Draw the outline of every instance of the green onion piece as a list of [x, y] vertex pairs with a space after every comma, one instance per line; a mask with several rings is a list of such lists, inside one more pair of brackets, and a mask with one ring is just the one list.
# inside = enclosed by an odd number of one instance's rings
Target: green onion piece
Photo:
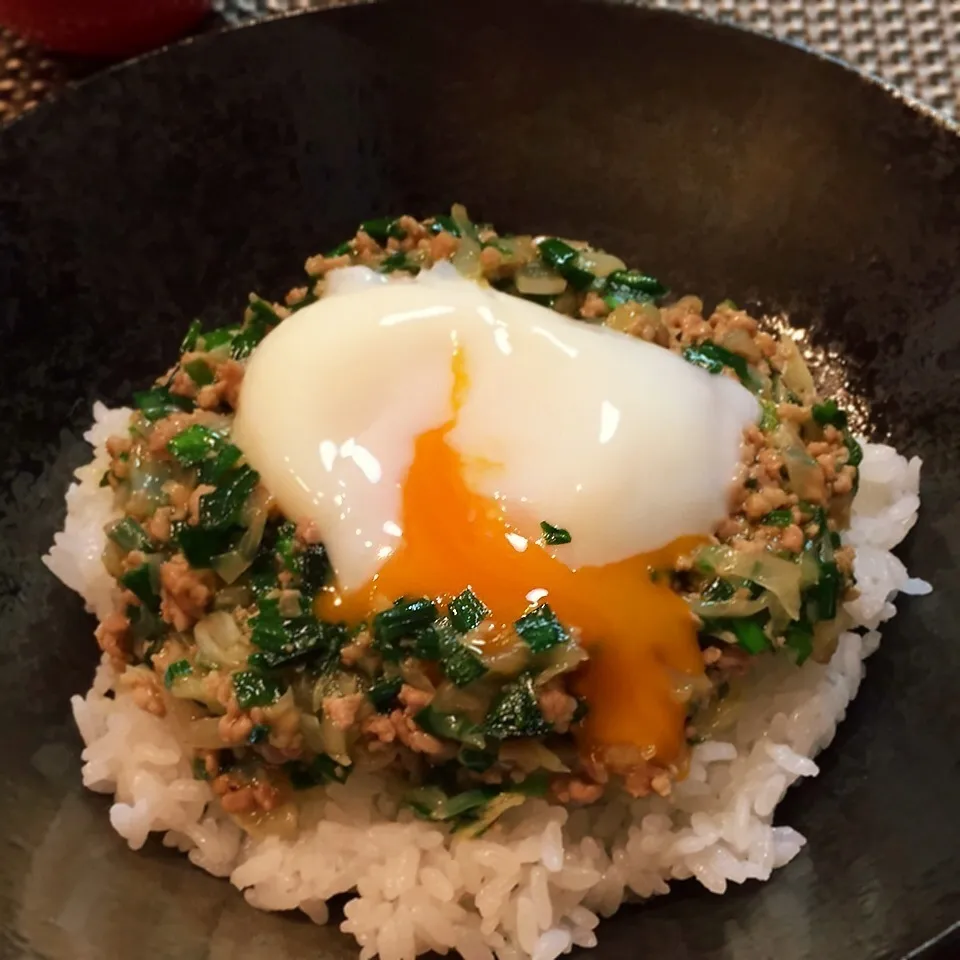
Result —
[[243, 359], [249, 356], [264, 338], [271, 327], [275, 326], [279, 323], [280, 319], [269, 304], [259, 299], [255, 299], [248, 304], [251, 312], [250, 318], [241, 330], [233, 339], [231, 354], [236, 359]]
[[718, 578], [711, 581], [702, 591], [702, 597], [705, 602], [723, 602], [732, 598], [736, 591], [735, 587], [726, 579]]
[[439, 713], [432, 705], [428, 705], [416, 713], [413, 720], [426, 732], [439, 738], [452, 740], [464, 743], [477, 749], [484, 749], [485, 745], [483, 730], [464, 715]]
[[595, 275], [579, 266], [579, 254], [577, 250], [557, 238], [548, 238], [541, 241], [538, 247], [541, 259], [552, 269], [564, 277], [573, 288], [579, 291], [585, 290], [596, 281]]
[[373, 616], [372, 625], [375, 644], [384, 656], [391, 659], [399, 659], [399, 651], [394, 649], [396, 642], [406, 637], [412, 637], [433, 624], [437, 618], [437, 607], [429, 598], [406, 599], [400, 598], [392, 607]]
[[689, 362], [714, 374], [720, 373], [724, 367], [729, 367], [735, 372], [742, 383], [751, 388], [753, 383], [746, 359], [710, 341], [706, 341], [699, 345], [686, 348], [683, 352], [683, 357]]
[[813, 634], [811, 626], [806, 621], [793, 621], [788, 627], [785, 633], [785, 646], [795, 654], [797, 666], [801, 665], [809, 658], [813, 651]]
[[334, 258], [346, 255], [352, 255], [352, 240], [346, 240], [330, 250], [326, 255], [327, 258]]
[[135, 520], [129, 517], [124, 517], [113, 525], [108, 531], [107, 536], [126, 552], [137, 550], [147, 553], [152, 552], [154, 547], [153, 541], [140, 524]]
[[167, 689], [171, 689], [176, 679], [189, 675], [194, 671], [189, 661], [185, 659], [181, 659], [170, 664], [166, 669], [164, 673], [164, 685]]
[[183, 412], [189, 412], [193, 407], [192, 402], [187, 398], [172, 394], [168, 389], [161, 387], [156, 387], [147, 391], [135, 392], [133, 396], [135, 405], [149, 421], [153, 422], [164, 418], [174, 413]]
[[224, 346], [231, 344], [239, 329], [238, 325], [229, 325], [224, 327], [218, 328], [201, 334], [199, 339], [202, 341], [203, 349], [207, 352], [212, 351]]
[[529, 673], [525, 673], [511, 683], [505, 685], [489, 710], [482, 728], [483, 732], [496, 739], [505, 739], [515, 737], [532, 737], [543, 736], [551, 731], [551, 727], [544, 717], [538, 703], [532, 677]]
[[120, 576], [119, 582], [133, 593], [148, 610], [155, 614], [160, 610], [159, 575], [156, 564], [146, 562]]
[[368, 220], [361, 223], [359, 229], [383, 246], [390, 237], [400, 240], [405, 238], [406, 232], [399, 226], [398, 219], [383, 217]]
[[294, 790], [303, 790], [331, 782], [344, 783], [349, 775], [350, 768], [341, 766], [328, 756], [320, 755], [308, 762], [298, 761], [291, 761], [284, 764], [283, 769], [286, 773]]
[[445, 231], [456, 237], [460, 237], [461, 233], [458, 227], [452, 218], [448, 215], [441, 214], [432, 218], [432, 222], [429, 227], [430, 232], [434, 234], [438, 234]]
[[257, 614], [250, 619], [252, 643], [261, 651], [249, 656], [249, 664], [259, 669], [270, 670], [295, 664], [308, 662], [313, 670], [324, 674], [339, 663], [340, 649], [348, 641], [348, 632], [343, 624], [319, 621], [308, 612], [288, 619], [280, 616], [278, 600], [265, 599], [260, 601]]
[[422, 787], [407, 791], [402, 800], [421, 818], [433, 821], [447, 821], [457, 819], [468, 813], [474, 814], [488, 803], [499, 791], [494, 787], [484, 787], [468, 791], [449, 797], [437, 787]]
[[253, 726], [248, 737], [248, 742], [252, 745], [260, 743], [268, 739], [270, 734], [270, 725], [261, 723]]
[[479, 749], [465, 745], [461, 747], [458, 753], [457, 760], [459, 764], [467, 769], [477, 773], [481, 773], [489, 769], [496, 761], [497, 757], [495, 753], [485, 750]]
[[624, 270], [614, 271], [605, 278], [602, 295], [607, 306], [612, 309], [628, 301], [645, 302], [650, 302], [665, 295], [667, 290], [659, 281], [638, 271]]
[[285, 689], [283, 684], [276, 678], [252, 671], [241, 671], [233, 674], [232, 682], [237, 702], [241, 709], [245, 710], [255, 706], [268, 706], [276, 702], [282, 695]]
[[440, 664], [445, 676], [458, 687], [464, 687], [484, 676], [488, 672], [487, 668], [474, 652], [454, 639], [451, 649], [445, 651], [441, 646]]
[[739, 645], [749, 653], [756, 655], [770, 648], [770, 643], [761, 625], [754, 618], [743, 617], [739, 618], [732, 618], [728, 621], [729, 627], [734, 634]]
[[794, 521], [793, 516], [793, 512], [790, 508], [772, 510], [762, 518], [761, 523], [765, 525], [783, 527], [792, 525]]
[[842, 429], [846, 428], [848, 422], [848, 418], [846, 412], [839, 408], [835, 400], [831, 398], [821, 403], [812, 405], [811, 413], [814, 420], [822, 426], [830, 425]]
[[200, 358], [197, 358], [183, 365], [184, 370], [195, 384], [201, 387], [213, 383], [215, 378], [213, 373], [206, 361]]
[[244, 466], [233, 471], [225, 477], [215, 491], [199, 498], [199, 527], [209, 530], [214, 529], [223, 530], [239, 522], [241, 512], [247, 500], [259, 481], [259, 475], [248, 466]]
[[207, 427], [200, 424], [192, 424], [171, 439], [167, 444], [167, 449], [180, 464], [188, 467], [197, 465], [220, 447], [222, 440], [219, 434]]
[[420, 267], [409, 261], [405, 252], [399, 251], [384, 258], [378, 267], [378, 271], [382, 273], [389, 273], [400, 270], [416, 275], [420, 272]]
[[214, 557], [227, 552], [235, 546], [235, 542], [238, 538], [238, 531], [229, 529], [223, 530], [209, 530], [184, 524], [180, 528], [176, 535], [177, 542], [190, 565], [195, 568], [209, 568]]
[[329, 582], [332, 576], [332, 566], [324, 544], [314, 544], [306, 547], [299, 556], [300, 571], [303, 589], [313, 592], [317, 592]]
[[514, 626], [517, 633], [533, 653], [541, 653], [569, 640], [569, 635], [548, 604], [544, 604], [516, 620]]
[[292, 314], [301, 309], [314, 303], [319, 299], [312, 289], [308, 289], [307, 293], [298, 301], [288, 306]]
[[858, 468], [862, 462], [863, 456], [862, 448], [853, 436], [848, 431], [844, 437], [844, 444], [848, 452], [847, 464]]
[[368, 698], [379, 713], [389, 712], [396, 705], [398, 694], [403, 683], [402, 676], [389, 679], [381, 679], [366, 692]]
[[817, 616], [819, 620], [833, 620], [837, 614], [841, 582], [841, 577], [836, 562], [829, 561], [820, 564], [820, 576], [815, 588], [816, 598]]
[[242, 453], [239, 448], [232, 444], [222, 444], [214, 457], [200, 462], [199, 481], [206, 484], [217, 485], [236, 465], [242, 457]]
[[490, 612], [468, 587], [462, 593], [450, 600], [448, 607], [448, 614], [455, 629], [462, 634], [466, 633], [474, 629], [488, 616]]
[[202, 325], [200, 319], [194, 319], [191, 323], [181, 343], [179, 352], [181, 356], [186, 353], [195, 350], [200, 334]]
[[777, 429], [779, 425], [779, 417], [777, 413], [776, 405], [770, 401], [761, 400], [762, 414], [759, 426], [763, 432], [771, 432]]
[[546, 543], [550, 545], [554, 545], [570, 543], [572, 538], [568, 530], [553, 525], [545, 521], [541, 521], [540, 526], [543, 533], [543, 538]]

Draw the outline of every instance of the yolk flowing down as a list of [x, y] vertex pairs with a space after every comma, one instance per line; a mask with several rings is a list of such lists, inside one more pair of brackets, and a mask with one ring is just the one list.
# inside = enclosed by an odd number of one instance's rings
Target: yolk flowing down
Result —
[[[467, 386], [461, 351], [454, 352], [453, 420], [419, 436], [402, 494], [402, 542], [369, 583], [347, 594], [323, 593], [317, 599], [317, 614], [324, 618], [360, 622], [388, 601], [401, 597], [429, 596], [442, 605], [469, 586], [499, 624], [509, 625], [531, 607], [526, 595], [535, 589], [546, 591], [545, 599], [563, 624], [581, 629], [581, 642], [591, 656], [576, 679], [575, 692], [587, 698], [589, 710], [580, 735], [581, 749], [590, 754], [599, 748], [629, 745], [665, 765], [678, 761], [683, 753], [685, 709], [675, 691], [680, 683], [703, 672], [693, 619], [684, 601], [666, 586], [652, 581], [651, 570], [671, 570], [675, 560], [703, 541], [685, 536], [660, 549], [606, 565], [571, 570], [535, 541], [520, 553], [504, 536], [511, 532], [496, 501], [469, 491], [464, 479], [461, 458], [446, 442]], [[549, 520], [563, 525], [563, 517]]]

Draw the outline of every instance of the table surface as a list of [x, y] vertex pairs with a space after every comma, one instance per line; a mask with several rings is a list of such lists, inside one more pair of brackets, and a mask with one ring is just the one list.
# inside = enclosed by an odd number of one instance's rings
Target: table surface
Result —
[[[881, 76], [904, 91], [952, 117], [960, 117], [960, 0], [651, 0], [649, 6], [686, 11], [743, 24], [839, 57], [863, 70]], [[47, 55], [6, 31], [0, 31], [0, 120], [12, 118], [29, 109], [75, 77], [88, 75], [94, 67], [90, 63]], [[236, 23], [282, 11], [334, 5], [343, 0], [214, 0], [221, 21]]]

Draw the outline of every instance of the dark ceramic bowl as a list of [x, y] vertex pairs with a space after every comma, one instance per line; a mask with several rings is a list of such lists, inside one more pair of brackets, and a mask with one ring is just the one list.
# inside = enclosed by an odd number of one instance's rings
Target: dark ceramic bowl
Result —
[[0, 956], [49, 959], [354, 957], [352, 940], [294, 917], [256, 913], [231, 889], [155, 843], [132, 854], [107, 825], [107, 802], [79, 787], [79, 739], [68, 717], [68, 696], [87, 688], [97, 655], [81, 602], [47, 574], [38, 560], [63, 518], [62, 496], [72, 470], [87, 456], [79, 438], [94, 399], [121, 402], [171, 360], [186, 319], [201, 315], [214, 325], [236, 316], [249, 289], [280, 294], [297, 278], [304, 257], [347, 236], [361, 219], [384, 212], [434, 213], [456, 199], [505, 228], [590, 237], [669, 281], [671, 287], [787, 312], [822, 347], [844, 358], [852, 387], [871, 403], [873, 429], [924, 460], [922, 518], [901, 553], [913, 571], [936, 585], [927, 599], [905, 599], [816, 780], [790, 791], [781, 813], [810, 839], [802, 854], [764, 885], [749, 883], [719, 898], [691, 885], [603, 924], [597, 958], [854, 959], [960, 955], [946, 930], [960, 918], [960, 696], [960, 580], [956, 572], [960, 534], [960, 138], [945, 121], [840, 65], [739, 30], [630, 7], [523, 0], [410, 0], [299, 16], [185, 43], [74, 89], [0, 133], [0, 729], [2, 733]]

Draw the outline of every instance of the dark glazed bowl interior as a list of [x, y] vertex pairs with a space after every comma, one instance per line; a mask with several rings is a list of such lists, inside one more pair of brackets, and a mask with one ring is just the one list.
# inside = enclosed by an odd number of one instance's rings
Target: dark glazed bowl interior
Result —
[[[807, 835], [809, 846], [766, 885], [750, 883], [719, 898], [692, 885], [605, 922], [595, 957], [861, 959], [902, 957], [960, 919], [960, 750], [958, 543], [960, 539], [960, 140], [947, 125], [833, 63], [734, 29], [629, 7], [524, 0], [407, 0], [290, 18], [191, 42], [96, 79], [0, 133], [0, 703], [3, 736], [0, 878], [1, 957], [73, 958], [355, 957], [353, 941], [296, 917], [256, 914], [229, 885], [200, 873], [156, 842], [134, 855], [108, 827], [106, 801], [79, 788], [79, 740], [68, 718], [68, 697], [87, 688], [97, 655], [82, 604], [49, 576], [38, 560], [63, 518], [62, 491], [86, 453], [80, 439], [94, 398], [121, 403], [169, 362], [190, 317], [217, 324], [238, 316], [248, 290], [277, 296], [297, 279], [305, 256], [331, 246], [371, 214], [440, 212], [456, 199], [505, 228], [591, 238], [682, 290], [788, 312], [824, 348], [844, 357], [852, 386], [871, 403], [875, 430], [924, 460], [922, 519], [901, 553], [913, 572], [936, 585], [930, 598], [905, 600], [816, 779], [791, 791], [779, 817]], [[926, 955], [958, 956], [945, 940]]]

